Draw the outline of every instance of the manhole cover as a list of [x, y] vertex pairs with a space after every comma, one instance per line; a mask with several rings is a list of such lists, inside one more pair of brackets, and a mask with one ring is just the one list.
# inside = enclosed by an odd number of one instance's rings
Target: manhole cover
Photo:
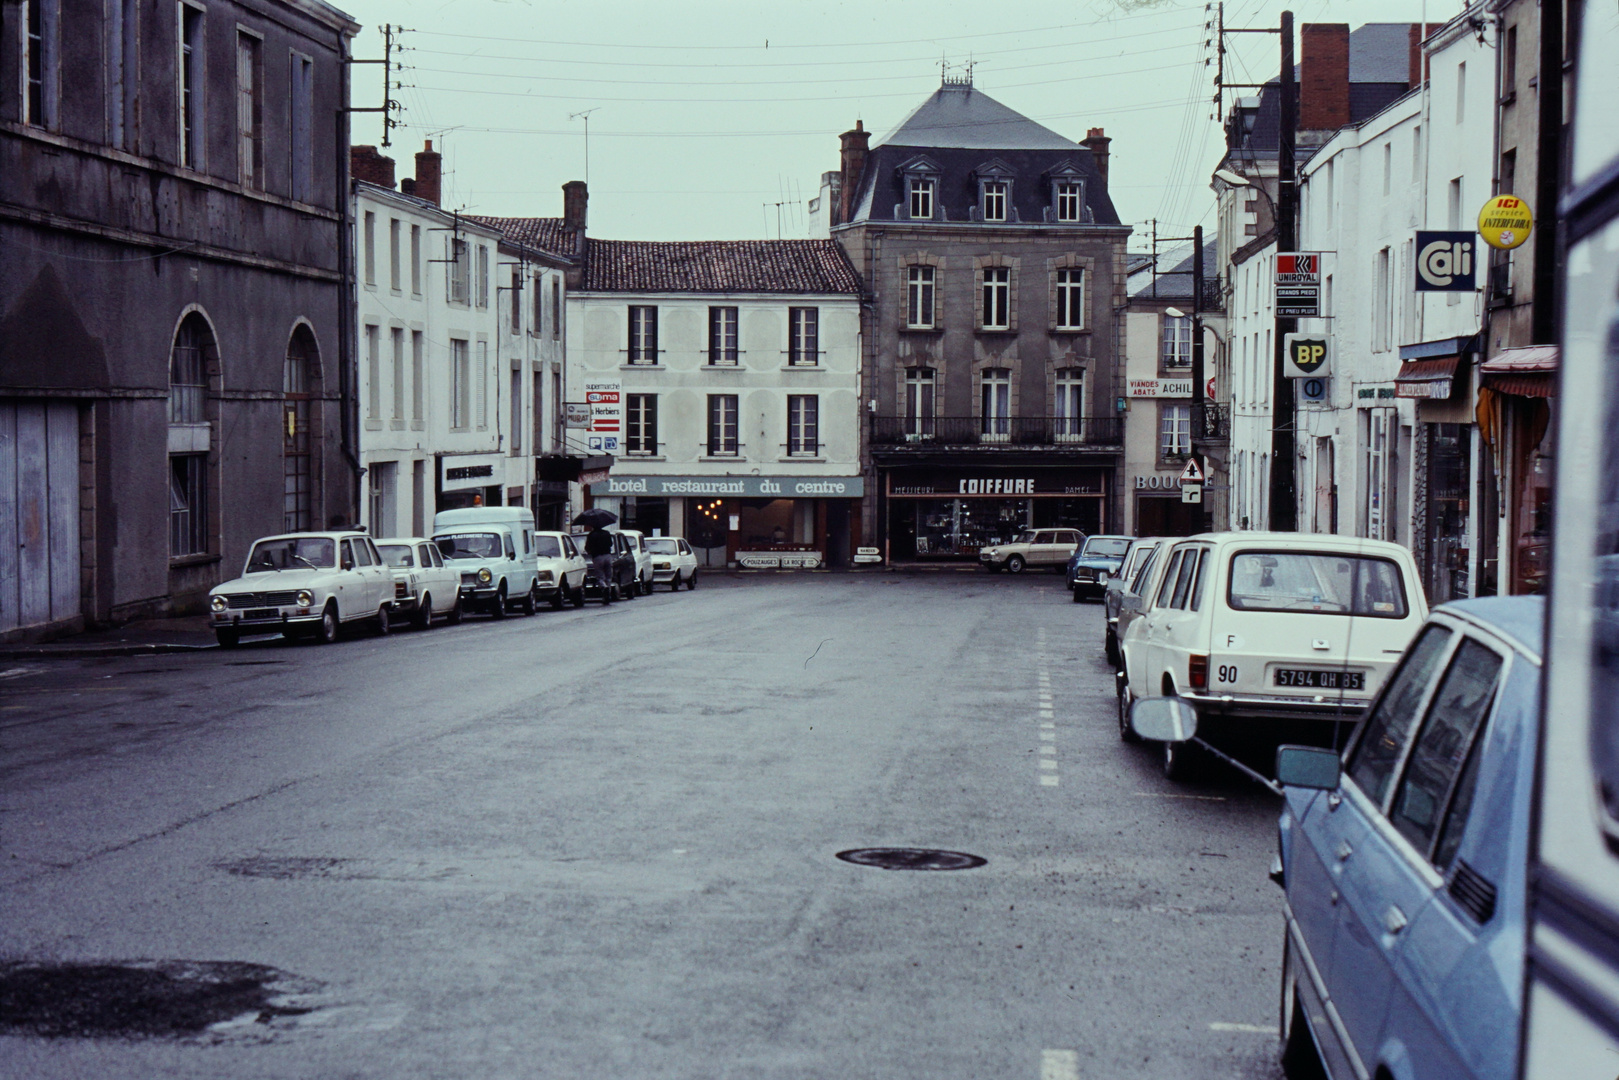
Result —
[[969, 869], [986, 865], [987, 859], [974, 855], [944, 850], [905, 848], [870, 848], [848, 850], [836, 853], [838, 859], [859, 865], [890, 870], [944, 871]]
[[211, 1025], [249, 1014], [266, 1024], [276, 1017], [302, 1014], [311, 1010], [284, 1003], [286, 993], [305, 991], [316, 985], [267, 966], [238, 962], [140, 961], [130, 962], [48, 964], [0, 963], [0, 1033], [55, 1037], [181, 1037], [199, 1034]]

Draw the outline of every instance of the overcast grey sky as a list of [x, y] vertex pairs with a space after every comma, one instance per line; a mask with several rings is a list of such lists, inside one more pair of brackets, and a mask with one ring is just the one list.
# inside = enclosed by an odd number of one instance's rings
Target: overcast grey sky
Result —
[[[356, 57], [381, 57], [383, 22], [403, 26], [402, 119], [390, 149], [404, 177], [414, 172], [413, 154], [429, 136], [445, 154], [445, 205], [483, 214], [558, 216], [561, 183], [586, 176], [585, 109], [589, 114], [590, 233], [613, 239], [745, 239], [777, 236], [806, 236], [803, 208], [823, 172], [838, 167], [838, 135], [859, 119], [880, 138], [939, 86], [941, 60], [958, 70], [971, 59], [975, 87], [1075, 141], [1099, 126], [1112, 138], [1110, 190], [1122, 220], [1139, 225], [1155, 217], [1166, 234], [1213, 222], [1208, 177], [1220, 154], [1220, 125], [1211, 118], [1215, 68], [1204, 0], [888, 0], [797, 2], [561, 0], [338, 0], [364, 27], [355, 43]], [[1342, 22], [1443, 21], [1462, 9], [1459, 0], [1293, 0], [1297, 22]], [[1277, 39], [1270, 34], [1230, 36], [1227, 81], [1259, 83], [1277, 72]], [[1284, 1], [1228, 0], [1227, 26], [1275, 26]], [[378, 65], [355, 67], [354, 105], [373, 105], [381, 96]], [[379, 142], [382, 124], [376, 114], [357, 114], [354, 142]]]

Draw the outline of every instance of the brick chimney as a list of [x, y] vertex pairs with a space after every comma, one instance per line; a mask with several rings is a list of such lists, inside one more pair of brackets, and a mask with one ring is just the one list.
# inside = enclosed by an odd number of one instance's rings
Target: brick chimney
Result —
[[1080, 143], [1091, 151], [1093, 163], [1104, 185], [1108, 182], [1110, 145], [1111, 139], [1106, 136], [1103, 128], [1089, 128], [1086, 138]]
[[1304, 24], [1300, 32], [1301, 68], [1299, 91], [1299, 129], [1304, 130], [1335, 130], [1350, 123], [1349, 80], [1349, 46], [1350, 30], [1348, 24]]
[[1422, 44], [1426, 37], [1439, 29], [1442, 24], [1422, 24], [1418, 23], [1409, 25], [1408, 82], [1408, 89], [1414, 89], [1427, 79], [1427, 71], [1422, 52]]
[[415, 196], [415, 179], [412, 177], [404, 177], [399, 180], [399, 189], [401, 193], [410, 196]]
[[869, 154], [870, 133], [864, 130], [862, 121], [857, 119], [855, 128], [840, 135], [841, 153], [841, 174], [839, 198], [833, 225], [845, 223], [851, 219], [854, 211], [854, 203]]
[[415, 153], [416, 171], [412, 193], [419, 198], [438, 206], [441, 201], [441, 154], [435, 151], [431, 140], [425, 140], [425, 150]]
[[566, 183], [562, 186], [563, 198], [563, 228], [572, 238], [573, 249], [569, 254], [583, 256], [587, 226], [588, 189], [585, 181], [575, 180]]
[[356, 180], [362, 180], [385, 187], [392, 188], [395, 183], [395, 164], [394, 159], [380, 154], [375, 145], [353, 145], [350, 152], [351, 177]]

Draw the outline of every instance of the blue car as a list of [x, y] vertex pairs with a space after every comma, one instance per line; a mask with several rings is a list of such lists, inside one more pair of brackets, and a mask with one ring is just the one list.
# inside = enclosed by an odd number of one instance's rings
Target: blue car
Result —
[[1086, 596], [1102, 597], [1106, 593], [1108, 579], [1118, 575], [1125, 556], [1135, 538], [1115, 535], [1094, 535], [1086, 538], [1085, 543], [1068, 559], [1065, 576], [1076, 603]]
[[1513, 1080], [1522, 1000], [1526, 866], [1541, 674], [1543, 600], [1523, 597], [1464, 601], [1436, 608], [1414, 639], [1342, 754], [1314, 747], [1283, 746], [1275, 762], [1285, 798], [1274, 877], [1285, 889], [1286, 928], [1281, 989], [1281, 1061], [1285, 1075], [1351, 1078]]

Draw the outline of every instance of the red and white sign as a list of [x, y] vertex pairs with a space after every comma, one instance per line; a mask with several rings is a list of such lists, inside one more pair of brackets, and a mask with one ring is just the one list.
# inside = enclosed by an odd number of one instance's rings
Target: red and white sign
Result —
[[585, 402], [589, 410], [589, 421], [587, 430], [593, 433], [619, 434], [622, 430], [622, 388], [621, 379], [588, 379], [584, 385]]

